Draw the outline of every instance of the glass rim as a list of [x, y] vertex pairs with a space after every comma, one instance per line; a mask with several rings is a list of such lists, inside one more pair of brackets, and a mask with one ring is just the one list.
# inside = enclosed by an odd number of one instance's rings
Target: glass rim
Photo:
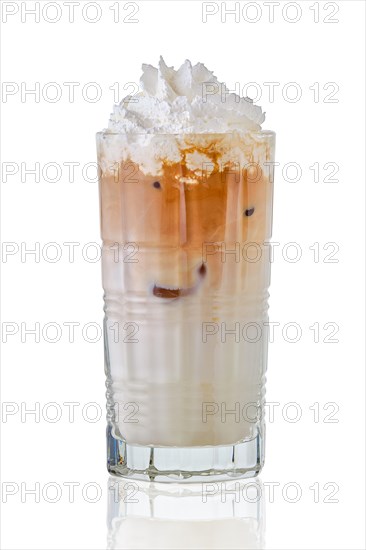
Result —
[[111, 136], [124, 136], [128, 137], [141, 136], [148, 136], [152, 137], [161, 136], [178, 137], [201, 136], [203, 137], [208, 136], [225, 136], [229, 135], [238, 134], [243, 136], [246, 135], [275, 137], [276, 135], [275, 131], [262, 129], [260, 130], [245, 130], [235, 129], [231, 131], [223, 132], [170, 132], [172, 133], [164, 132], [159, 133], [155, 132], [151, 133], [143, 132], [122, 132], [110, 131], [107, 129], [100, 131], [96, 132], [96, 137]]

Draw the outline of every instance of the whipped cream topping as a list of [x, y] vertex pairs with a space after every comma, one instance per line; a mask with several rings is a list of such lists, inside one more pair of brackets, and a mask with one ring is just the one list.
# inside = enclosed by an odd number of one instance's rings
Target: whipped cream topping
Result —
[[263, 162], [269, 158], [268, 147], [272, 147], [272, 138], [261, 130], [261, 124], [264, 120], [264, 114], [259, 106], [254, 105], [252, 99], [241, 97], [228, 90], [225, 84], [220, 82], [201, 62], [193, 66], [187, 59], [178, 70], [167, 66], [162, 57], [157, 68], [147, 64], [142, 66], [143, 73], [139, 83], [142, 91], [132, 96], [127, 96], [119, 105], [115, 105], [109, 121], [109, 127], [97, 135], [98, 158], [103, 171], [107, 173], [114, 173], [116, 164], [127, 161], [135, 163], [144, 174], [159, 175], [164, 172], [164, 165], [184, 163], [187, 169], [194, 173], [194, 177], [202, 173], [202, 167], [208, 163], [220, 162], [222, 166], [234, 163]]
[[178, 70], [167, 66], [161, 56], [158, 68], [145, 64], [141, 65], [143, 73], [140, 80], [140, 87], [141, 91], [133, 96], [126, 96], [119, 105], [115, 105], [109, 121], [107, 132], [118, 133], [144, 133], [148, 134], [177, 133], [216, 133], [229, 132], [234, 130], [243, 131], [259, 131], [264, 120], [264, 114], [259, 106], [254, 105], [251, 99], [242, 97], [228, 90], [224, 83], [220, 83], [214, 74], [201, 63], [192, 66], [190, 61], [186, 60]]

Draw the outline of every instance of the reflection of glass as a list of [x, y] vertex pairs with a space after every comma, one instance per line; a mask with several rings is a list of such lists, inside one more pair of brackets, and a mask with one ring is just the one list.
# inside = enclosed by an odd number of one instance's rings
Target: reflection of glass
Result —
[[260, 549], [264, 547], [265, 501], [264, 488], [260, 480], [195, 484], [183, 486], [176, 485], [147, 484], [134, 481], [108, 478], [108, 549], [146, 549]]
[[267, 352], [267, 303], [270, 266], [268, 240], [271, 234], [273, 181], [271, 168], [274, 158], [274, 133], [261, 131], [254, 133], [171, 135], [142, 135], [99, 133], [97, 138], [100, 173], [101, 221], [103, 244], [103, 283], [105, 291], [105, 348], [109, 421], [108, 438], [108, 468], [112, 473], [152, 481], [199, 481], [201, 476], [215, 480], [256, 475], [264, 463], [264, 429], [262, 413]]

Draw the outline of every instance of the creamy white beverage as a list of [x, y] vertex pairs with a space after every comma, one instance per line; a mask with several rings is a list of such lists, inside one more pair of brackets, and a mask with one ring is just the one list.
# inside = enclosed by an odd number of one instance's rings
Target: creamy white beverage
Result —
[[[101, 222], [103, 244], [103, 285], [105, 292], [105, 336], [110, 455], [110, 470], [125, 475], [135, 472], [164, 471], [189, 477], [189, 472], [238, 470], [227, 458], [200, 466], [194, 464], [195, 449], [206, 448], [206, 454], [216, 448], [229, 449], [252, 441], [249, 454], [258, 450], [263, 433], [262, 412], [267, 354], [267, 303], [270, 265], [268, 241], [271, 237], [274, 146], [274, 133], [262, 131], [260, 125], [264, 119], [261, 109], [248, 100], [229, 92], [204, 65], [186, 62], [176, 72], [161, 59], [158, 68], [143, 64], [140, 93], [115, 106], [108, 128], [97, 137], [100, 172]], [[166, 465], [174, 452], [174, 466]], [[183, 457], [181, 467], [177, 455], [179, 448]]]

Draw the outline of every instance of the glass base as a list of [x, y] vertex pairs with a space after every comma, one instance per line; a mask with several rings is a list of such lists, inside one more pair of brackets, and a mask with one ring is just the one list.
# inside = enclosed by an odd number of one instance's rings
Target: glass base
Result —
[[111, 427], [107, 428], [108, 470], [110, 474], [143, 481], [190, 483], [208, 481], [221, 481], [253, 477], [259, 474], [264, 464], [264, 440], [260, 431], [254, 439], [227, 446], [181, 447], [156, 447], [136, 445], [131, 445], [121, 439], [113, 438]]

